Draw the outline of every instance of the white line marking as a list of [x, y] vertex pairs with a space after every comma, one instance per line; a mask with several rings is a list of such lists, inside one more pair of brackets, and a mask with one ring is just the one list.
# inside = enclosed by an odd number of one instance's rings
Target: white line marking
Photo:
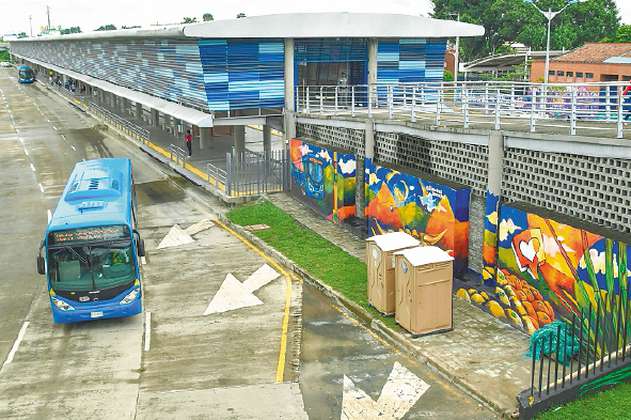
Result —
[[145, 323], [144, 328], [145, 326], [144, 335], [144, 351], [147, 352], [150, 350], [151, 330], [151, 313], [152, 312], [149, 311], [145, 312]]
[[21, 342], [25, 336], [26, 330], [30, 323], [29, 321], [25, 321], [22, 326], [14, 343], [7, 357], [7, 358], [3, 364], [2, 369], [13, 361], [14, 357], [18, 350]]
[[66, 138], [64, 134], [60, 134], [60, 135], [65, 141]]
[[57, 127], [56, 126], [52, 126], [53, 129], [56, 130], [57, 130]]
[[36, 172], [36, 170], [33, 164], [31, 163], [30, 162], [30, 167], [33, 172]]
[[77, 150], [75, 146], [73, 145], [71, 145], [71, 148], [74, 149], [72, 150], [76, 152]]
[[147, 265], [146, 257], [144, 256], [143, 255], [140, 259], [141, 261], [141, 265]]
[[49, 223], [52, 218], [52, 214], [50, 209], [47, 209], [47, 218]]
[[45, 191], [43, 186], [40, 182], [38, 185], [41, 192], [44, 193]]

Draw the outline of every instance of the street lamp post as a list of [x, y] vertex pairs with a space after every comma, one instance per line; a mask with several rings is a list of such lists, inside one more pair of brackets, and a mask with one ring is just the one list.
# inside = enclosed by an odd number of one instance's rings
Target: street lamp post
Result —
[[551, 23], [554, 18], [561, 13], [568, 7], [573, 4], [578, 3], [585, 1], [586, 0], [571, 0], [562, 8], [554, 13], [550, 7], [548, 11], [544, 11], [539, 8], [533, 0], [525, 0], [534, 6], [540, 13], [544, 15], [548, 21], [547, 26], [547, 34], [546, 55], [544, 73], [544, 84], [548, 83], [549, 74], [550, 58], [550, 50], [551, 28]]

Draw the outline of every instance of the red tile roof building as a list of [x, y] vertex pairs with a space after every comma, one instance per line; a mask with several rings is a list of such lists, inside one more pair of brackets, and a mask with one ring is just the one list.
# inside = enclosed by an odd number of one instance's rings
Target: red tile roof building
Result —
[[[580, 47], [550, 61], [549, 82], [554, 83], [614, 81], [631, 80], [631, 43], [588, 43]], [[544, 80], [545, 60], [537, 60], [532, 63], [531, 74], [531, 81], [539, 82]]]

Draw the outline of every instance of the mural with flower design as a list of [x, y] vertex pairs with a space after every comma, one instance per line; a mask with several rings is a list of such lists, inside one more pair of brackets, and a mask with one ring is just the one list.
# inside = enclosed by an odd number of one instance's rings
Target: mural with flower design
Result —
[[418, 238], [425, 244], [437, 246], [448, 252], [455, 258], [454, 267], [454, 275], [461, 275], [467, 269], [470, 189], [445, 181], [430, 180], [423, 176], [396, 170], [378, 164], [367, 158], [365, 162], [366, 177], [365, 182], [367, 203], [365, 213], [367, 218], [369, 235], [375, 235], [394, 230], [402, 230]]

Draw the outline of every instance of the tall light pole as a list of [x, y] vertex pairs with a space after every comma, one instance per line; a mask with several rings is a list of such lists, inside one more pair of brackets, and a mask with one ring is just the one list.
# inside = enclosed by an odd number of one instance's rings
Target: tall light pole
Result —
[[32, 15], [29, 15], [29, 21], [30, 35], [31, 39], [33, 37], [32, 26]]
[[50, 32], [51, 27], [50, 20], [50, 8], [47, 4], [46, 8], [47, 14], [47, 21], [48, 23], [47, 32]]
[[573, 4], [578, 3], [585, 1], [586, 0], [570, 0], [564, 7], [554, 13], [551, 8], [548, 8], [548, 11], [544, 11], [539, 8], [533, 0], [526, 0], [526, 2], [531, 4], [548, 20], [547, 27], [547, 32], [546, 55], [544, 73], [544, 84], [548, 83], [549, 76], [550, 56], [550, 50], [551, 28], [551, 23], [554, 18], [561, 13], [568, 7]]
[[[454, 59], [454, 82], [456, 83], [458, 82], [459, 62], [459, 52], [460, 38], [458, 35], [456, 38], [455, 50]], [[460, 13], [456, 13], [458, 14], [450, 14], [450, 16], [454, 16], [455, 15], [458, 22], [460, 22]]]

